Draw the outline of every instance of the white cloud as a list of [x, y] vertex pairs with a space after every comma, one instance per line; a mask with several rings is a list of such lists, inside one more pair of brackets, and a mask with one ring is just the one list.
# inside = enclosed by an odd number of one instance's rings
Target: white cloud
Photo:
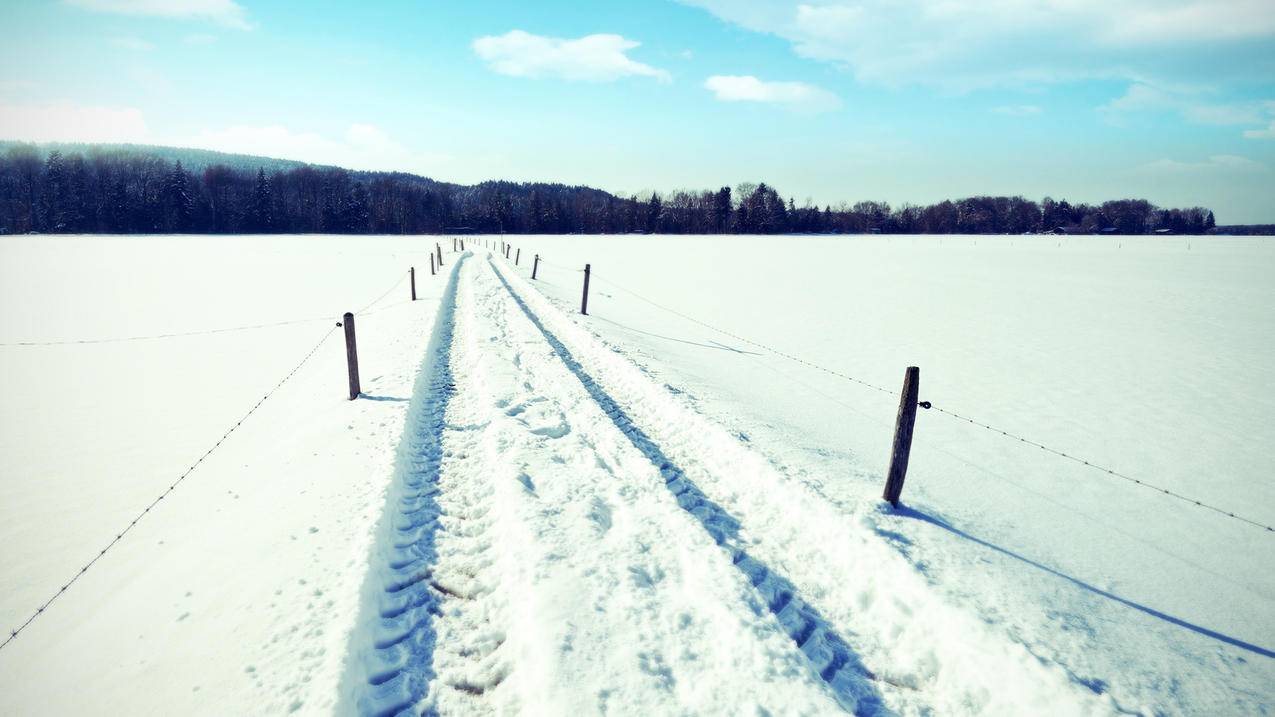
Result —
[[0, 139], [42, 142], [151, 144], [206, 149], [230, 153], [256, 155], [364, 170], [409, 171], [436, 175], [441, 167], [455, 168], [454, 157], [413, 150], [390, 137], [383, 129], [371, 124], [351, 124], [340, 136], [332, 137], [309, 131], [298, 131], [279, 125], [257, 126], [236, 126], [202, 131], [192, 136], [167, 136], [154, 134], [149, 129], [141, 111], [134, 108], [87, 106], [65, 103], [42, 105], [20, 105], [0, 102]]
[[192, 137], [170, 139], [161, 143], [239, 154], [257, 155], [360, 170], [407, 171], [436, 176], [442, 166], [451, 166], [453, 157], [416, 151], [395, 140], [375, 124], [351, 124], [340, 137], [332, 137], [310, 131], [297, 131], [281, 125], [257, 126], [236, 126], [213, 130], [205, 130]]
[[715, 75], [708, 78], [704, 83], [704, 87], [713, 92], [718, 100], [732, 102], [754, 102], [779, 104], [810, 111], [832, 110], [841, 104], [839, 98], [831, 92], [810, 84], [799, 82], [764, 81], [749, 75], [737, 76]]
[[90, 142], [113, 143], [142, 143], [147, 141], [149, 132], [142, 114], [138, 109], [76, 105], [68, 102], [42, 105], [26, 105], [0, 104], [0, 138], [36, 142]]
[[1009, 116], [1020, 117], [1026, 117], [1039, 115], [1043, 112], [1042, 108], [1036, 105], [1007, 105], [992, 108], [992, 112]]
[[[1123, 113], [1146, 112], [1173, 112], [1194, 123], [1224, 126], [1265, 124], [1271, 116], [1275, 116], [1275, 101], [1247, 101], [1224, 103], [1208, 102], [1205, 96], [1209, 93], [1193, 88], [1166, 89], [1143, 83], [1133, 83], [1124, 94], [1097, 109], [1113, 117]], [[1260, 136], [1261, 129], [1244, 131], [1246, 137]]]
[[1145, 172], [1164, 174], [1226, 173], [1230, 174], [1239, 173], [1256, 173], [1263, 172], [1268, 168], [1264, 164], [1247, 158], [1234, 155], [1214, 155], [1201, 162], [1186, 162], [1164, 158], [1141, 166], [1139, 169]]
[[227, 27], [244, 30], [252, 29], [243, 8], [233, 0], [64, 0], [67, 4], [84, 9], [97, 12], [138, 16], [150, 16], [179, 19], [196, 19], [210, 21]]
[[1273, 119], [1265, 129], [1259, 129], [1247, 130], [1243, 133], [1245, 138], [1256, 139], [1275, 139], [1275, 121]]
[[123, 37], [113, 37], [108, 40], [111, 45], [118, 48], [135, 51], [148, 51], [154, 49], [154, 44], [136, 37], [121, 36]]
[[671, 80], [669, 72], [636, 61], [626, 56], [628, 51], [638, 47], [641, 43], [613, 34], [594, 34], [575, 39], [564, 39], [535, 35], [519, 30], [513, 30], [503, 35], [479, 37], [472, 42], [473, 51], [497, 73], [519, 77], [556, 77], [568, 80], [602, 82], [611, 81], [628, 76], [648, 76], [666, 82]]
[[[772, 34], [790, 42], [797, 55], [845, 66], [861, 81], [891, 85], [917, 82], [959, 90], [990, 86], [1049, 83], [1088, 77], [1131, 79], [1165, 73], [1208, 77], [1222, 71], [1232, 75], [1261, 73], [1256, 62], [1242, 62], [1245, 45], [1240, 41], [1275, 37], [1275, 16], [1269, 0], [1029, 0], [701, 0], [681, 0], [749, 30]], [[1195, 49], [1200, 62], [1182, 61], [1188, 49]]]

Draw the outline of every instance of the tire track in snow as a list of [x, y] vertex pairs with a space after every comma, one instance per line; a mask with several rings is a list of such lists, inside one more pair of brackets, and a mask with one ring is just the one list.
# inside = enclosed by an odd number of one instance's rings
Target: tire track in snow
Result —
[[498, 437], [473, 382], [474, 367], [458, 359], [456, 347], [473, 341], [461, 288], [466, 282], [466, 253], [453, 268], [400, 444], [397, 468], [365, 592], [365, 625], [350, 638], [355, 657], [346, 671], [351, 711], [376, 716], [447, 713], [494, 714], [500, 708], [489, 697], [508, 675], [512, 665], [502, 656], [504, 615], [508, 601], [498, 568], [493, 526], [502, 518], [493, 509], [491, 477], [499, 458]]
[[837, 709], [832, 696], [808, 668], [749, 585], [726, 561], [715, 560], [717, 549], [669, 499], [652, 467], [582, 390], [490, 270], [470, 263], [453, 271], [400, 446], [399, 465], [364, 594], [367, 618], [352, 638], [342, 712], [371, 715], [512, 713], [731, 714], [745, 712], [817, 715]]
[[470, 255], [463, 255], [452, 270], [438, 310], [438, 316], [414, 390], [396, 460], [396, 465], [363, 591], [363, 614], [350, 639], [350, 653], [341, 698], [346, 707], [338, 711], [381, 717], [407, 712], [423, 698], [435, 675], [434, 648], [437, 638], [434, 620], [440, 613], [441, 596], [432, 586], [441, 513], [437, 499], [446, 411], [455, 391], [450, 360], [455, 324], [457, 276]]
[[[836, 705], [777, 628], [747, 582], [715, 558], [716, 550], [668, 500], [656, 471], [577, 382], [489, 267], [473, 279], [484, 297], [472, 305], [492, 324], [481, 373], [500, 421], [513, 428], [502, 446], [507, 478], [497, 478], [498, 501], [508, 500], [514, 508], [507, 523], [520, 533], [509, 542], [522, 547], [513, 570], [522, 574], [518, 592], [523, 616], [509, 635], [520, 665], [537, 664], [539, 681], [525, 680], [521, 706], [532, 715], [617, 710], [622, 713], [744, 713], [748, 704], [792, 714], [825, 714]], [[743, 632], [742, 640], [723, 640], [722, 633]]]
[[810, 662], [811, 667], [831, 688], [842, 706], [857, 715], [889, 714], [875, 683], [875, 677], [862, 663], [846, 641], [816, 609], [801, 598], [792, 582], [747, 553], [745, 541], [741, 540], [739, 522], [719, 505], [709, 500], [703, 493], [664, 452], [625, 412], [585, 370], [563, 343], [551, 332], [513, 289], [500, 271], [489, 262], [508, 294], [549, 344], [560, 359], [626, 439], [655, 467], [681, 507], [696, 518], [711, 538], [729, 554], [733, 563], [757, 590], [774, 616]]
[[[827, 656], [845, 654], [847, 662], [832, 676], [848, 673], [835, 688], [846, 703], [855, 705], [858, 689], [873, 688], [860, 710], [878, 709], [875, 688], [891, 708], [907, 713], [1015, 714], [1029, 712], [1060, 714], [1103, 714], [1117, 711], [1110, 697], [1073, 682], [1058, 665], [1041, 662], [1020, 645], [992, 632], [974, 617], [949, 605], [875, 535], [864, 517], [841, 513], [783, 475], [716, 425], [650, 382], [636, 367], [565, 316], [520, 279], [525, 301], [497, 268], [506, 289], [620, 429], [664, 472], [670, 489], [758, 587], [783, 612], [783, 599], [802, 599], [815, 625], [838, 637], [828, 648], [811, 650], [812, 665], [822, 674], [835, 665]], [[789, 634], [804, 644], [806, 625], [780, 617], [786, 626], [802, 626]]]

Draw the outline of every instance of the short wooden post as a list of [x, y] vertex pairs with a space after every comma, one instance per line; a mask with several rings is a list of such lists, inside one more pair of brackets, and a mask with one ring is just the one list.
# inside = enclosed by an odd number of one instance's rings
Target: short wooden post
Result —
[[430, 265], [431, 275], [436, 275], [435, 262], [435, 257], [431, 252], [430, 259]]
[[456, 237], [453, 237], [453, 252], [455, 253], [457, 250], [457, 241], [458, 241]]
[[464, 239], [460, 239], [460, 248], [462, 252], [465, 251], [465, 246]]
[[354, 318], [352, 313], [346, 312], [343, 317], [343, 323], [347, 356], [349, 387], [349, 400], [355, 400], [361, 392], [359, 378]]
[[414, 267], [409, 268], [411, 295], [411, 300], [413, 301], [417, 300]]
[[586, 264], [584, 271], [584, 276], [582, 300], [581, 312], [583, 315], [587, 315], [587, 305], [588, 299], [591, 268], [589, 264]]
[[443, 265], [441, 246], [436, 242], [437, 263], [440, 270]]
[[908, 367], [905, 372], [904, 382], [897, 417], [890, 465], [883, 498], [897, 509], [907, 470], [918, 403], [919, 387], [919, 367]]
[[511, 246], [506, 244], [504, 255], [505, 253], [505, 258], [508, 259], [512, 247]]
[[520, 259], [520, 249], [519, 247], [516, 251], [515, 256], [515, 263], [516, 267], [519, 263]]
[[538, 253], [534, 256], [532, 276], [531, 274], [532, 281], [536, 279], [538, 269], [538, 265], [540, 261]]

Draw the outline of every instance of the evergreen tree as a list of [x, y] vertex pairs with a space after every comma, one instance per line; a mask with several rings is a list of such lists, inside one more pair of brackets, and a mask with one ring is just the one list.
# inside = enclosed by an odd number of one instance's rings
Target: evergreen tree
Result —
[[271, 183], [266, 176], [263, 168], [258, 168], [248, 220], [250, 231], [261, 233], [268, 233], [273, 231], [275, 227], [273, 205], [273, 197]]
[[179, 160], [168, 175], [164, 192], [166, 205], [165, 230], [180, 233], [191, 232], [194, 206], [191, 195], [189, 177]]

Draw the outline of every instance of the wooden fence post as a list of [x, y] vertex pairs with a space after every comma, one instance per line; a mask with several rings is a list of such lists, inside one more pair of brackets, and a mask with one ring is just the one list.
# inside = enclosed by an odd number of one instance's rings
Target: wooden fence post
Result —
[[516, 251], [515, 256], [515, 263], [516, 267], [519, 263], [520, 259], [520, 249], [519, 247]]
[[432, 252], [430, 255], [430, 263], [431, 275], [436, 275], [435, 264], [435, 258]]
[[414, 267], [409, 268], [410, 279], [411, 295], [411, 300], [413, 301], [417, 300]]
[[455, 253], [457, 250], [457, 245], [458, 241], [456, 237], [453, 237], [453, 252]]
[[587, 307], [591, 269], [590, 264], [586, 264], [584, 271], [584, 278], [581, 311], [582, 315], [587, 315]]
[[913, 366], [906, 369], [904, 382], [897, 417], [890, 465], [883, 498], [897, 509], [907, 470], [918, 403], [919, 387], [919, 368]]
[[343, 317], [343, 323], [347, 356], [349, 387], [349, 400], [355, 400], [361, 393], [358, 368], [354, 318], [352, 313], [346, 312]]
[[538, 265], [540, 261], [538, 253], [534, 256], [532, 276], [531, 274], [532, 281], [536, 279], [538, 269]]
[[460, 239], [460, 248], [463, 253], [465, 250], [465, 246], [464, 239]]
[[438, 264], [438, 268], [439, 266], [440, 270], [443, 265], [441, 246], [436, 242], [436, 249]]

